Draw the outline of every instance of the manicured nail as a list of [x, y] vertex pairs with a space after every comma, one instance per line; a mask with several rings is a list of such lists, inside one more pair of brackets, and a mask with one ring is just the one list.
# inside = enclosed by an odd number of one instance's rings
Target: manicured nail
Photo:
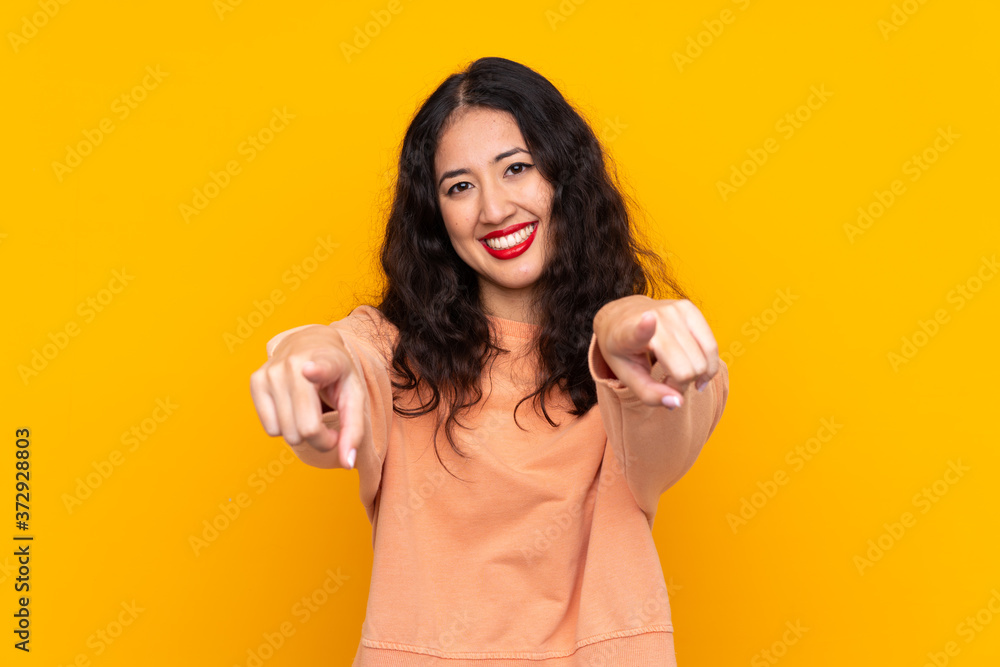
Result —
[[697, 389], [699, 392], [703, 391], [706, 386], [708, 385], [709, 381], [710, 380], [704, 380], [697, 384]]
[[356, 449], [351, 449], [347, 456], [348, 466], [349, 469], [353, 469], [355, 464], [356, 456]]
[[669, 395], [663, 397], [662, 400], [663, 405], [667, 407], [671, 410], [675, 408], [680, 407], [680, 400], [677, 396]]

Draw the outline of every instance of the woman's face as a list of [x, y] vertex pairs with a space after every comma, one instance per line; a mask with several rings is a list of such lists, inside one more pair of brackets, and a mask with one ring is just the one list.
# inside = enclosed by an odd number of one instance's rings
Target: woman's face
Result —
[[553, 190], [537, 169], [516, 122], [510, 114], [491, 109], [467, 108], [458, 111], [442, 133], [435, 157], [435, 170], [439, 205], [450, 240], [457, 253], [480, 277], [481, 294], [485, 301], [500, 299], [510, 304], [525, 298], [541, 274], [545, 263], [550, 213]]

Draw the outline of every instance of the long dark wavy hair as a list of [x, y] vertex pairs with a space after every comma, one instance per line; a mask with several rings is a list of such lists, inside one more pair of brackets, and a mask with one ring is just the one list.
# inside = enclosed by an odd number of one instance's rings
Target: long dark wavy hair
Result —
[[574, 405], [571, 416], [583, 415], [597, 403], [596, 386], [589, 372], [587, 356], [596, 312], [606, 303], [628, 295], [645, 294], [653, 298], [688, 298], [663, 260], [644, 243], [629, 211], [632, 200], [623, 194], [606, 153], [591, 127], [547, 79], [524, 65], [497, 56], [475, 60], [465, 70], [448, 76], [420, 107], [406, 131], [400, 151], [397, 174], [380, 257], [385, 280], [378, 309], [398, 329], [399, 337], [393, 353], [394, 388], [428, 397], [411, 410], [395, 405], [393, 411], [405, 417], [424, 415], [446, 404], [446, 418], [440, 412], [434, 435], [434, 451], [443, 466], [436, 439], [442, 423], [453, 451], [465, 458], [452, 435], [461, 413], [482, 400], [481, 373], [493, 357], [503, 352], [480, 303], [478, 275], [454, 251], [443, 221], [436, 192], [434, 160], [440, 134], [455, 111], [464, 108], [487, 108], [509, 113], [516, 121], [536, 167], [553, 188], [547, 248], [549, 259], [534, 290], [540, 326], [537, 341], [539, 372], [537, 389], [517, 403], [513, 414], [529, 398], [551, 426], [558, 426], [545, 407], [546, 394], [555, 388], [566, 392]]

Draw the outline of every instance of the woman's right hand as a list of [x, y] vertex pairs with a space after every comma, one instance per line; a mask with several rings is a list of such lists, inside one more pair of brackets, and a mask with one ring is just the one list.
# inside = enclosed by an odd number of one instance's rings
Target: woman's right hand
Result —
[[[281, 339], [266, 362], [251, 375], [251, 394], [262, 426], [270, 436], [282, 436], [301, 458], [322, 459], [325, 467], [352, 468], [364, 434], [364, 409], [366, 396], [360, 376], [340, 335], [332, 326], [310, 325], [298, 328]], [[339, 411], [340, 433], [327, 428], [323, 422], [321, 401]], [[312, 448], [312, 452], [301, 451], [303, 447]]]

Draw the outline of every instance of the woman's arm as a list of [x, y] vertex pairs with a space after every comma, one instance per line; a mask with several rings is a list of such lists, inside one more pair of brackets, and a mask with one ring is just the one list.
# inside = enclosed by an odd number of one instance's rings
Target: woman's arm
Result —
[[[658, 301], [637, 295], [609, 303], [597, 314], [588, 359], [591, 372], [597, 385], [599, 407], [609, 440], [637, 503], [652, 523], [660, 496], [689, 470], [721, 418], [728, 396], [728, 367], [718, 356], [714, 338], [697, 309], [690, 302]], [[669, 408], [663, 397], [676, 397], [679, 407]]]
[[[392, 348], [395, 344], [396, 331], [372, 306], [358, 306], [345, 318], [327, 325], [304, 325], [278, 334], [267, 343], [269, 359], [251, 378], [251, 387], [262, 423], [270, 435], [284, 435], [284, 428], [269, 430], [265, 394], [289, 406], [297, 399], [304, 421], [298, 435], [286, 440], [303, 463], [322, 468], [340, 467], [357, 469], [360, 477], [360, 496], [371, 520], [374, 515], [374, 503], [381, 481], [382, 468], [393, 417], [393, 394], [389, 372]], [[340, 379], [348, 377], [358, 386], [346, 393], [336, 382], [323, 382], [323, 374], [331, 371], [320, 367], [325, 363], [341, 363]], [[349, 442], [356, 453], [354, 462], [345, 458], [349, 452], [339, 445]], [[275, 393], [268, 373], [279, 380], [284, 389]], [[298, 391], [292, 391], [288, 381], [296, 378]], [[311, 359], [315, 365], [311, 371], [302, 367]], [[322, 402], [332, 407], [333, 411], [322, 413]], [[310, 444], [309, 438], [320, 443], [319, 448]], [[324, 443], [333, 443], [333, 449], [324, 448]]]
[[295, 332], [311, 326], [324, 326], [326, 325], [314, 324], [306, 324], [279, 333], [269, 340], [266, 345], [266, 353], [269, 360], [272, 356], [275, 349], [280, 342], [289, 335]]
[[[359, 376], [359, 370], [340, 333], [333, 328], [320, 325], [306, 325], [283, 333], [272, 347], [269, 343], [268, 361], [251, 375], [251, 392], [261, 423], [270, 436], [282, 436], [304, 462], [319, 467], [353, 467], [356, 450], [365, 434], [364, 414], [366, 397]], [[322, 402], [338, 407], [344, 417], [344, 428], [337, 433], [326, 428], [323, 422]]]

